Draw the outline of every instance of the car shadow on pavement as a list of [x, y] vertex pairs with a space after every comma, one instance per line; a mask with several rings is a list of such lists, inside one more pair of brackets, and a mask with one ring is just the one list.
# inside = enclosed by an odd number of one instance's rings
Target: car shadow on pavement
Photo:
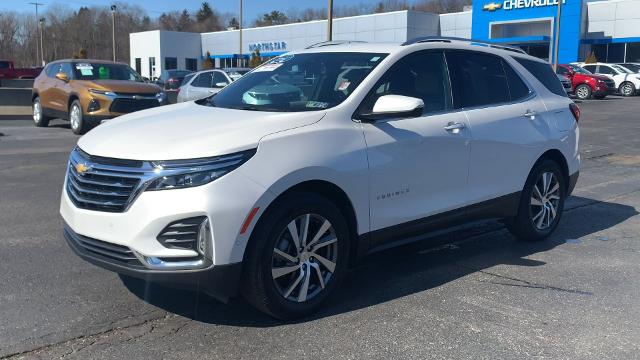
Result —
[[[295, 321], [306, 322], [334, 315], [355, 311], [435, 288], [470, 274], [499, 265], [506, 265], [530, 267], [543, 266], [544, 262], [528, 259], [530, 255], [550, 250], [567, 242], [608, 229], [639, 213], [631, 206], [609, 202], [595, 202], [590, 199], [574, 197], [570, 200], [574, 204], [587, 204], [570, 208], [566, 211], [556, 232], [547, 240], [535, 243], [519, 242], [497, 221], [478, 223], [459, 228], [454, 231], [411, 244], [369, 255], [352, 270], [336, 293], [316, 315]], [[162, 309], [200, 322], [233, 326], [267, 327], [284, 324], [256, 310], [239, 298], [224, 304], [197, 292], [173, 289], [137, 280], [123, 278], [123, 282], [128, 289], [139, 298]], [[590, 296], [590, 289], [574, 289], [570, 291]], [[424, 311], [428, 311], [427, 303]]]

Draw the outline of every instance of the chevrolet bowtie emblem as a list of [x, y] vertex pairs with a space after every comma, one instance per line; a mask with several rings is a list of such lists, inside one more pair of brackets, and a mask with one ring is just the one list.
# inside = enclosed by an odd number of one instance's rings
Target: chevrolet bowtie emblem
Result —
[[75, 165], [75, 169], [77, 173], [82, 174], [90, 170], [90, 168], [86, 165], [82, 163], [79, 163]]
[[488, 11], [495, 11], [496, 9], [500, 9], [502, 6], [502, 4], [493, 2], [491, 3], [489, 3], [483, 6], [483, 10]]

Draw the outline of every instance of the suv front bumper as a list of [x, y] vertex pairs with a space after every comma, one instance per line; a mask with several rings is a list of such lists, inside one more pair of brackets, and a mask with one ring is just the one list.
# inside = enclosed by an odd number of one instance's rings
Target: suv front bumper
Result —
[[175, 288], [194, 290], [200, 290], [217, 299], [224, 302], [238, 294], [242, 266], [242, 262], [222, 265], [211, 265], [203, 269], [187, 270], [154, 270], [146, 268], [138, 261], [127, 253], [127, 247], [119, 246], [82, 236], [74, 232], [69, 226], [65, 224], [63, 234], [70, 248], [81, 258], [97, 266], [128, 276], [151, 282], [165, 284]]

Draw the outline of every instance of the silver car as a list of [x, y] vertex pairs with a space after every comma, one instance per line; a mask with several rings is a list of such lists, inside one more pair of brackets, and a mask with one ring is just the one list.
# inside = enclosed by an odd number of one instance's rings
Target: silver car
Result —
[[225, 69], [215, 69], [202, 71], [186, 76], [179, 90], [177, 98], [177, 102], [182, 102], [196, 100], [208, 97], [216, 93], [233, 81], [239, 78], [251, 69], [242, 68], [229, 68]]

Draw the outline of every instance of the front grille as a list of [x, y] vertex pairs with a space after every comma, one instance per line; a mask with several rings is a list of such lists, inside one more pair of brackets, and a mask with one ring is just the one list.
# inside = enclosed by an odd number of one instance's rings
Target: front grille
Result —
[[106, 242], [81, 235], [76, 233], [67, 226], [64, 229], [66, 236], [66, 238], [73, 243], [78, 251], [80, 251], [88, 255], [113, 263], [135, 267], [144, 267], [140, 261], [135, 255], [131, 249], [125, 246]]
[[118, 96], [129, 97], [135, 96], [144, 97], [155, 97], [156, 95], [156, 93], [151, 93], [133, 92], [116, 92], [117, 97]]
[[608, 88], [615, 88], [615, 82], [612, 80], [604, 80], [604, 82]]
[[168, 248], [184, 249], [197, 251], [197, 242], [199, 227], [206, 218], [207, 217], [202, 216], [200, 217], [196, 217], [179, 220], [171, 223], [163, 229], [157, 237], [157, 240], [163, 245]]
[[[72, 152], [67, 173], [67, 183], [66, 187], [67, 193], [72, 202], [79, 208], [96, 211], [115, 212], [124, 212], [130, 203], [134, 199], [144, 173], [141, 168], [136, 167], [116, 166], [105, 165], [99, 162], [93, 162], [82, 155], [81, 150], [77, 149]], [[81, 167], [85, 171], [78, 172], [77, 166]], [[109, 162], [104, 158], [98, 158], [104, 162]], [[112, 160], [117, 163], [117, 159]]]
[[114, 113], [129, 113], [133, 112], [147, 109], [159, 106], [160, 104], [158, 100], [154, 98], [152, 99], [139, 99], [117, 98], [112, 103], [109, 110]]

